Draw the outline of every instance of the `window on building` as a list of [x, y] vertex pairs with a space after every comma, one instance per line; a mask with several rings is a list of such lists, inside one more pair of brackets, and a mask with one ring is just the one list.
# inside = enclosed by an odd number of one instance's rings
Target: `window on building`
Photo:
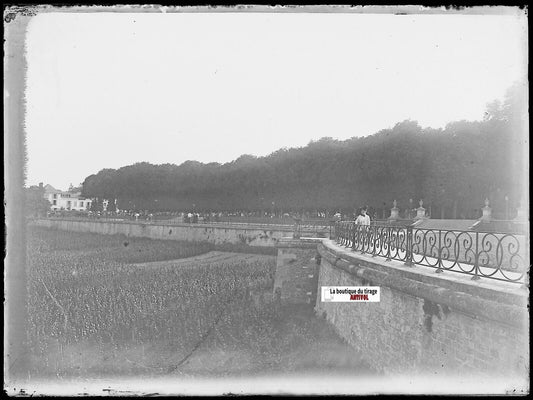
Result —
[[53, 205], [56, 206], [57, 204], [57, 200], [54, 199], [53, 201]]

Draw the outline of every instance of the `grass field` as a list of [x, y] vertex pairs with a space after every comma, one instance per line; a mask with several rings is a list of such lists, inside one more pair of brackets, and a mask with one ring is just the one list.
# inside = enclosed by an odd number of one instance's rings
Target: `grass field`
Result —
[[369, 367], [361, 363], [357, 353], [342, 341], [325, 321], [315, 317], [310, 307], [282, 306], [272, 301], [271, 296], [275, 269], [275, 257], [271, 255], [246, 253], [246, 247], [221, 248], [205, 243], [178, 242], [69, 232], [32, 227], [28, 233], [30, 343], [33, 375], [43, 377], [160, 376], [176, 374], [185, 375], [243, 375], [285, 371], [331, 371], [336, 369], [361, 373], [369, 372]]

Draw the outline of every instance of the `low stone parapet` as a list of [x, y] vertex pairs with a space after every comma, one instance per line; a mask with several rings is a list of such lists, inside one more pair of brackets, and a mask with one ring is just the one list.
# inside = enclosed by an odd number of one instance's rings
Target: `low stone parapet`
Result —
[[348, 342], [361, 352], [362, 356], [378, 370], [392, 374], [415, 373], [498, 376], [509, 374], [526, 374], [529, 369], [528, 324], [528, 291], [513, 283], [485, 280], [472, 281], [470, 276], [449, 272], [436, 275], [434, 269], [420, 266], [408, 267], [398, 261], [386, 261], [382, 258], [359, 254], [343, 248], [328, 240], [318, 245], [321, 261], [317, 286], [379, 286], [381, 291], [380, 301], [375, 303], [357, 302], [323, 302], [318, 297], [315, 306], [316, 313], [325, 317]]
[[157, 239], [188, 241], [205, 241], [217, 244], [231, 243], [236, 244], [240, 243], [252, 246], [259, 246], [274, 247], [279, 239], [292, 233], [292, 228], [288, 226], [248, 225], [241, 224], [237, 225], [215, 224], [167, 224], [155, 222], [151, 223], [128, 221], [84, 220], [51, 218], [49, 219], [37, 219], [31, 223], [38, 226], [77, 232], [89, 232], [103, 234], [122, 234], [135, 237], [147, 237]]

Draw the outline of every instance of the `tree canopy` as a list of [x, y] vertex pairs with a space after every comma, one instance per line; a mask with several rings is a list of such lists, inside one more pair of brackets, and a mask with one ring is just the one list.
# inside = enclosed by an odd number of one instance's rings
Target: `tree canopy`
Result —
[[26, 215], [34, 217], [41, 217], [46, 215], [47, 211], [50, 211], [51, 204], [48, 200], [44, 198], [45, 191], [43, 187], [37, 186], [30, 186], [29, 188], [25, 188], [25, 203]]
[[259, 210], [283, 209], [288, 211], [326, 209], [351, 210], [362, 205], [386, 209], [390, 208], [393, 200], [397, 199], [399, 208], [404, 208], [423, 199], [425, 205], [442, 211], [439, 215], [450, 217], [453, 209], [458, 216], [473, 217], [488, 196], [494, 209], [504, 212], [506, 195], [509, 208], [514, 209], [520, 199], [526, 176], [523, 147], [528, 139], [524, 131], [524, 89], [516, 85], [508, 91], [505, 101], [489, 103], [484, 121], [459, 121], [448, 124], [444, 129], [423, 128], [415, 121], [407, 120], [369, 136], [352, 138], [342, 142], [326, 136], [301, 148], [281, 149], [265, 157], [243, 155], [234, 161], [224, 164], [187, 161], [180, 165], [168, 164], [158, 165], [142, 162], [116, 169], [105, 169], [86, 178], [83, 184], [83, 196], [103, 199], [117, 199], [117, 207], [121, 209], [181, 210]]

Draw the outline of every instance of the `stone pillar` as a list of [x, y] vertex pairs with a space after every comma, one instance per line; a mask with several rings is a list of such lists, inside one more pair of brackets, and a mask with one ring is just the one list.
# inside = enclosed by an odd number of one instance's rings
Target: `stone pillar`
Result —
[[315, 305], [318, 287], [318, 264], [321, 262], [318, 256], [317, 245], [323, 241], [317, 238], [307, 238], [295, 239], [286, 237], [279, 240], [276, 246], [278, 251], [273, 294], [274, 298], [284, 303], [299, 304], [306, 304]]
[[300, 218], [293, 217], [294, 221], [293, 234], [293, 238], [295, 239], [299, 239], [301, 236], [301, 225], [302, 219]]
[[419, 207], [416, 209], [417, 213], [416, 217], [414, 218], [415, 220], [426, 219], [425, 209], [423, 206], [423, 200], [420, 200], [419, 203]]
[[400, 219], [399, 213], [399, 209], [397, 206], [397, 202], [395, 199], [393, 202], [393, 208], [391, 208], [391, 214], [389, 218], [388, 219], [392, 221], [394, 221]]
[[516, 215], [515, 221], [520, 222], [524, 222], [529, 220], [529, 213], [527, 205], [528, 204], [525, 200], [525, 196], [523, 194], [519, 203], [519, 206], [517, 210], [517, 217]]
[[491, 208], [489, 205], [490, 203], [488, 198], [486, 198], [485, 201], [485, 207], [482, 208], [482, 216], [480, 219], [480, 221], [485, 222], [490, 222], [491, 220]]

